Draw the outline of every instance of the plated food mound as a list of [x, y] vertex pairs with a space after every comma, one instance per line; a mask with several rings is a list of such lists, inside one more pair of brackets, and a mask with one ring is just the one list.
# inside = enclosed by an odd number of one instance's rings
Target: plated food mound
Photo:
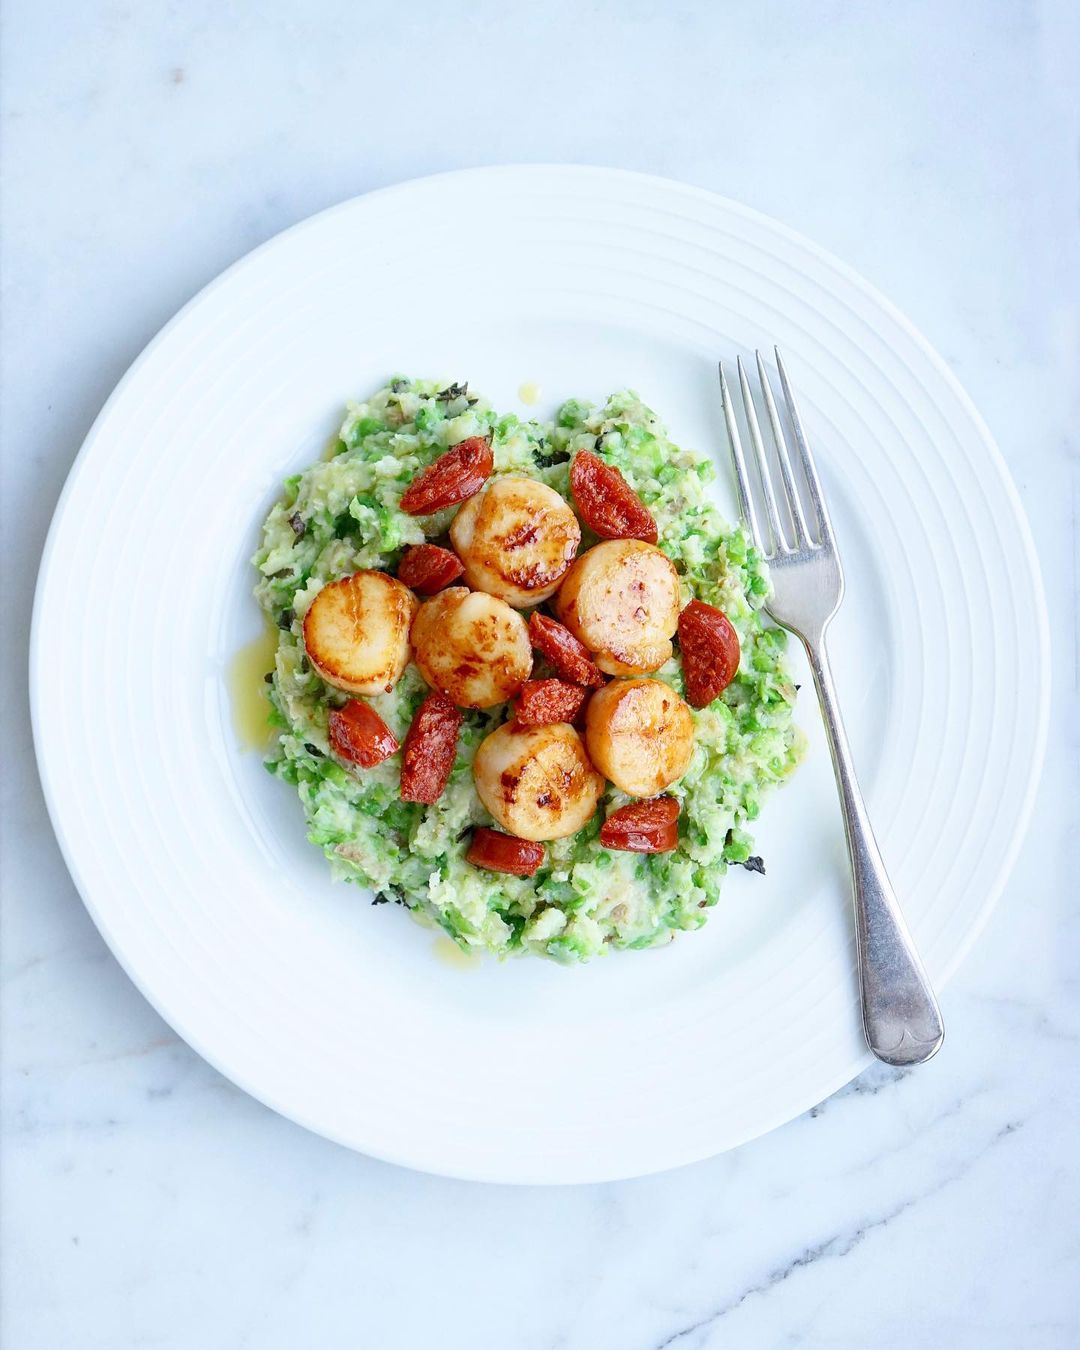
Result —
[[616, 393], [601, 408], [571, 399], [550, 424], [499, 415], [464, 386], [398, 378], [347, 414], [329, 458], [290, 478], [264, 525], [256, 596], [279, 632], [275, 663], [267, 678], [276, 742], [266, 766], [300, 793], [311, 841], [324, 849], [336, 875], [361, 883], [446, 932], [464, 947], [582, 961], [608, 948], [651, 948], [704, 923], [730, 863], [761, 869], [748, 833], [764, 791], [793, 771], [802, 749], [792, 716], [796, 692], [784, 663], [785, 634], [760, 617], [768, 586], [764, 565], [742, 530], [727, 528], [707, 494], [711, 462], [672, 443], [655, 415], [631, 392]]

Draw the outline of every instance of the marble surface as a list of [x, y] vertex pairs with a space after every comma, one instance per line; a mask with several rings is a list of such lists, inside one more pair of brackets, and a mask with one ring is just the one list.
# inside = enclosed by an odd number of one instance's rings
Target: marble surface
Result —
[[[1055, 1350], [1080, 1343], [1080, 1160], [1077, 1142], [1080, 934], [1078, 922], [1076, 517], [1078, 440], [1077, 11], [1069, 0], [716, 6], [704, 3], [394, 4], [131, 5], [119, 0], [8, 0], [3, 17], [3, 717], [3, 1291], [0, 1338], [8, 1350], [267, 1347], [577, 1350], [800, 1346]], [[950, 1039], [940, 1058], [916, 1073], [874, 1070], [801, 1119], [737, 1152], [678, 1172], [620, 1185], [548, 1190], [476, 1186], [416, 1175], [351, 1154], [276, 1117], [219, 1077], [158, 1019], [110, 957], [73, 890], [46, 819], [31, 753], [24, 671], [33, 578], [51, 511], [78, 444], [117, 378], [171, 312], [230, 261], [309, 213], [366, 189], [448, 167], [512, 160], [601, 162], [668, 174], [727, 193], [780, 218], [841, 255], [901, 304], [950, 362], [1000, 440], [1037, 531], [1054, 629], [1055, 725], [1036, 818], [1001, 906], [943, 999]]]

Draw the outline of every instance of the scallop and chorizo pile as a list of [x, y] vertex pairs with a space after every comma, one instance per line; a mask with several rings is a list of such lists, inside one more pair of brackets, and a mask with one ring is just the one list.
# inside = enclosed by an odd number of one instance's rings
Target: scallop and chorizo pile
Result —
[[789, 775], [801, 752], [792, 717], [795, 691], [783, 661], [784, 635], [759, 617], [768, 578], [743, 531], [727, 529], [706, 493], [710, 462], [671, 443], [655, 415], [632, 393], [617, 393], [601, 408], [570, 400], [551, 425], [497, 414], [465, 387], [398, 378], [363, 404], [350, 406], [331, 456], [291, 479], [265, 523], [257, 597], [280, 631], [274, 670], [266, 676], [277, 740], [267, 767], [298, 789], [312, 841], [323, 848], [337, 872], [442, 928], [463, 946], [581, 961], [609, 947], [647, 948], [703, 923], [729, 863], [758, 865], [748, 832], [765, 788]]

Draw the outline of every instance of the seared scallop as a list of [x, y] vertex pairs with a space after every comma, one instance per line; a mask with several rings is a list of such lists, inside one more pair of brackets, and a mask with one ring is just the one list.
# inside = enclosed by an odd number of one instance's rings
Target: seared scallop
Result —
[[639, 539], [607, 540], [588, 550], [577, 559], [559, 589], [553, 603], [558, 619], [591, 650], [600, 668], [610, 674], [630, 675], [647, 673], [659, 668], [672, 654], [671, 636], [676, 630], [680, 606], [680, 582], [672, 562], [657, 548]]
[[484, 490], [462, 505], [450, 527], [450, 538], [465, 568], [465, 580], [475, 589], [494, 595], [518, 609], [537, 604], [552, 595], [575, 557], [582, 533], [575, 514], [562, 496], [544, 484], [523, 477], [508, 475], [491, 480]]
[[479, 745], [472, 767], [477, 791], [485, 807], [502, 828], [523, 839], [541, 841], [564, 837], [579, 831], [594, 814], [605, 782], [593, 767], [578, 733], [565, 722], [528, 728], [509, 721], [493, 732]]
[[355, 694], [373, 695], [390, 691], [410, 659], [410, 628], [418, 603], [410, 591], [396, 579], [380, 571], [364, 570], [327, 585], [316, 595], [303, 620], [303, 635], [308, 658], [322, 678], [336, 687]]
[[594, 693], [586, 712], [586, 742], [590, 759], [611, 782], [629, 795], [649, 797], [661, 792], [685, 773], [693, 751], [693, 720], [688, 706], [668, 685], [654, 679], [615, 680]]
[[412, 626], [412, 641], [416, 664], [425, 681], [460, 707], [487, 708], [511, 698], [532, 672], [532, 653], [527, 627], [521, 615], [500, 599], [482, 592], [471, 592], [463, 587], [450, 587], [420, 606]]

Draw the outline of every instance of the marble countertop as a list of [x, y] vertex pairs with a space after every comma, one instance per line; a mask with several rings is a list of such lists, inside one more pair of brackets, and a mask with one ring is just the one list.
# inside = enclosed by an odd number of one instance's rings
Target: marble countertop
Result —
[[[1080, 1152], [1077, 1142], [1080, 1023], [1077, 809], [1076, 461], [1080, 412], [1075, 60], [1080, 23], [1069, 1], [720, 7], [702, 3], [394, 4], [140, 5], [9, 0], [3, 40], [3, 710], [3, 1292], [0, 1338], [8, 1350], [368, 1346], [386, 1350], [644, 1350], [795, 1346], [1055, 1350], [1080, 1344]], [[31, 752], [24, 670], [34, 571], [57, 494], [89, 423], [123, 370], [172, 312], [230, 261], [307, 214], [371, 187], [454, 166], [525, 160], [598, 162], [662, 173], [721, 191], [780, 218], [843, 257], [906, 310], [950, 363], [995, 432], [1037, 530], [1054, 634], [1055, 728], [1035, 820], [1000, 908], [944, 998], [950, 1041], [937, 1061], [911, 1074], [875, 1069], [804, 1117], [739, 1151], [681, 1171], [618, 1185], [546, 1190], [471, 1185], [418, 1175], [351, 1154], [268, 1112], [210, 1069], [147, 1006], [105, 948], [72, 887], [45, 815]]]

